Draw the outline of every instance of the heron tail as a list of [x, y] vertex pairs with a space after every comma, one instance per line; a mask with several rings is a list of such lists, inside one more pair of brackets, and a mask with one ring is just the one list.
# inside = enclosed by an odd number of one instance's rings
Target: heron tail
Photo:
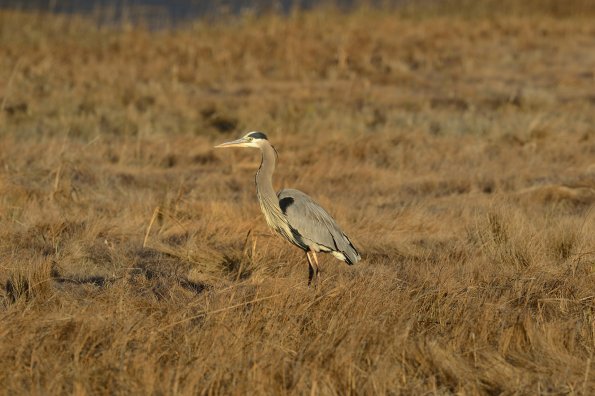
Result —
[[340, 252], [343, 257], [339, 257], [349, 265], [352, 265], [356, 263], [361, 260], [361, 256], [359, 252], [346, 235], [343, 234], [346, 244]]

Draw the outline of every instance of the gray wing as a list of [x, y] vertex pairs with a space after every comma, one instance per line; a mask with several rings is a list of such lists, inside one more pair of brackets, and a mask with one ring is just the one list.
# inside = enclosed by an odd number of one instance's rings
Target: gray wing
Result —
[[360, 254], [332, 217], [317, 203], [310, 197], [301, 191], [293, 189], [284, 189], [278, 193], [279, 203], [281, 208], [287, 219], [289, 224], [294, 230], [298, 232], [305, 244], [310, 247], [318, 247], [321, 251], [330, 252], [336, 257], [343, 260], [349, 264], [355, 263], [361, 259]]

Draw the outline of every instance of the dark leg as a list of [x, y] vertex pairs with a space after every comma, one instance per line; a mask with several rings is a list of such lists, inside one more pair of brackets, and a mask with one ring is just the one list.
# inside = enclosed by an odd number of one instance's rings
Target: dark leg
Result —
[[314, 268], [308, 251], [306, 251], [307, 261], [308, 259], [309, 271], [308, 286], [310, 286], [313, 278], [314, 276]]
[[316, 286], [318, 285], [320, 270], [317, 257], [315, 251], [310, 252], [312, 253], [314, 265], [315, 278], [316, 278], [315, 282]]

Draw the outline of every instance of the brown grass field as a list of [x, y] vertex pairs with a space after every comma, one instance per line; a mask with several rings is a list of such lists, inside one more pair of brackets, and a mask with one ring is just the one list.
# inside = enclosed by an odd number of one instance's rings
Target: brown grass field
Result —
[[[0, 11], [0, 394], [156, 394], [271, 394], [594, 395], [595, 387], [595, 12], [588, 2], [574, 2], [585, 9], [564, 13], [550, 3], [541, 13], [505, 9], [495, 15], [361, 10], [346, 14], [329, 9], [289, 15], [245, 16], [212, 23], [197, 22], [172, 31], [150, 31], [140, 27], [100, 28], [85, 19]], [[214, 145], [253, 130], [265, 131], [279, 152], [275, 188], [294, 187], [309, 193], [331, 212], [360, 249], [364, 260], [352, 267], [322, 255], [322, 281], [317, 289], [306, 287], [307, 267], [303, 252], [270, 233], [257, 205], [253, 177], [261, 157], [253, 150], [212, 150]]]

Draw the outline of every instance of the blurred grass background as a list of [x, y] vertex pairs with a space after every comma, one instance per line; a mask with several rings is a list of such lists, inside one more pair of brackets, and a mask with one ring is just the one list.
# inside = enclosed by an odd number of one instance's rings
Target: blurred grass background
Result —
[[[375, 8], [365, 5], [348, 11], [328, 6], [307, 11], [248, 13], [187, 21], [173, 29], [156, 29], [148, 22], [106, 24], [96, 17], [17, 10], [0, 10], [0, 286], [0, 383], [7, 394], [61, 393], [92, 394], [300, 393], [323, 394], [592, 394], [595, 390], [592, 361], [595, 342], [593, 280], [595, 268], [595, 31], [591, 2], [453, 2], [447, 1]], [[323, 283], [317, 291], [305, 287], [307, 273], [303, 254], [268, 232], [256, 201], [252, 179], [259, 159], [252, 151], [215, 152], [211, 146], [254, 129], [265, 130], [281, 156], [274, 185], [302, 189], [330, 210], [361, 250], [365, 260], [350, 268], [328, 256], [323, 259]]]

